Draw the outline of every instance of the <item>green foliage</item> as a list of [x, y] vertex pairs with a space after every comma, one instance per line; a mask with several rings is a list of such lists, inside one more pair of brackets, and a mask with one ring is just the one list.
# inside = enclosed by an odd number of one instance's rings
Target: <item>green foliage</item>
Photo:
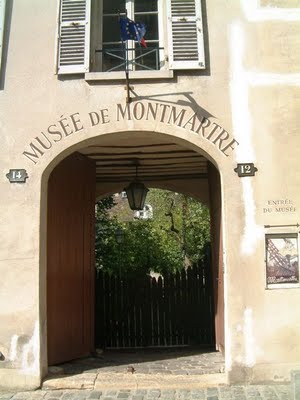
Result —
[[163, 231], [161, 232], [155, 228], [155, 222], [152, 220], [145, 221], [139, 220], [135, 220], [124, 224], [124, 240], [120, 247], [120, 251], [121, 269], [128, 272], [137, 272], [143, 274], [153, 271], [162, 273], [167, 271], [170, 268], [180, 268], [182, 263], [180, 259], [181, 255], [180, 249], [173, 240], [173, 247], [171, 244], [172, 239]]
[[[116, 206], [112, 197], [99, 201], [96, 207], [96, 267], [113, 273], [115, 272], [141, 274], [149, 273], [151, 271], [163, 274], [169, 271], [179, 270], [203, 258], [210, 239], [210, 225], [208, 209], [197, 201], [189, 197], [172, 192], [153, 189], [148, 194], [146, 202], [153, 207], [153, 218], [148, 220], [133, 219], [133, 212], [128, 211], [127, 200], [122, 200]], [[116, 240], [115, 233], [118, 228], [123, 228], [123, 242], [119, 245]]]
[[187, 204], [186, 216], [183, 220], [185, 221], [185, 248], [186, 254], [191, 263], [191, 264], [195, 263], [200, 260], [202, 260], [205, 254], [207, 247], [210, 242], [210, 221], [209, 212], [208, 208], [204, 206], [200, 203], [191, 198], [186, 198]]
[[116, 255], [118, 250], [114, 235], [116, 230], [120, 225], [116, 217], [117, 216], [110, 216], [109, 212], [115, 205], [113, 195], [97, 202], [95, 210], [95, 254], [96, 268], [99, 269], [107, 268], [110, 265], [114, 265], [117, 261], [117, 257]]

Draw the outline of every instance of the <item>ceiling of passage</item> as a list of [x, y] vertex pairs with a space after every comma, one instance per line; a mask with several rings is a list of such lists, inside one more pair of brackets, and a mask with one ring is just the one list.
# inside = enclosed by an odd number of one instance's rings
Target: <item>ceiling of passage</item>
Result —
[[130, 182], [136, 175], [136, 164], [137, 166], [137, 177], [144, 182], [151, 181], [179, 180], [207, 178], [207, 159], [203, 156], [193, 150], [186, 148], [169, 140], [164, 141], [157, 139], [149, 133], [143, 137], [134, 135], [125, 138], [119, 137], [114, 140], [101, 140], [101, 145], [95, 144], [80, 150], [80, 153], [88, 157], [96, 162], [96, 177], [97, 183], [105, 182], [116, 183]]

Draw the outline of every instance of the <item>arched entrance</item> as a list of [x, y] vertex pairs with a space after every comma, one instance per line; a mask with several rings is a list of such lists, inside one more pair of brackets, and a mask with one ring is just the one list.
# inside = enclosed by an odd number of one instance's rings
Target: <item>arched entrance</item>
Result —
[[200, 153], [184, 145], [173, 137], [164, 138], [160, 135], [139, 132], [135, 132], [130, 136], [117, 134], [100, 137], [89, 146], [83, 147], [62, 161], [53, 171], [49, 179], [48, 190], [48, 256], [47, 279], [48, 365], [55, 364], [90, 354], [94, 349], [94, 323], [93, 318], [94, 296], [93, 269], [93, 209], [96, 196], [103, 196], [122, 190], [133, 178], [135, 174], [134, 166], [138, 159], [139, 167], [139, 177], [148, 186], [165, 188], [189, 194], [210, 205], [212, 224], [213, 272], [216, 327], [216, 349], [224, 351], [224, 311], [221, 220], [221, 188], [219, 174], [215, 166]]

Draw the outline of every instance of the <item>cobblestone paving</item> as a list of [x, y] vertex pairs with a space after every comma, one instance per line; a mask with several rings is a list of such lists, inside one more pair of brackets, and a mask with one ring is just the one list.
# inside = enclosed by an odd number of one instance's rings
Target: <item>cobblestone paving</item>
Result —
[[272, 385], [235, 386], [210, 387], [201, 389], [182, 389], [172, 390], [168, 389], [128, 390], [108, 390], [104, 391], [98, 390], [40, 390], [14, 393], [10, 392], [0, 392], [0, 400], [90, 400], [147, 400], [216, 400], [298, 400], [292, 394], [291, 385], [287, 384], [282, 385], [278, 384]]
[[[220, 353], [214, 352], [200, 353], [196, 351], [181, 350], [181, 351], [160, 352], [156, 353], [152, 352], [109, 352], [101, 354], [97, 357], [82, 359], [53, 368], [52, 379], [57, 375], [64, 380], [70, 378], [80, 383], [76, 387], [63, 386], [64, 390], [54, 386], [33, 391], [13, 392], [0, 390], [0, 400], [123, 400], [242, 400], [300, 400], [300, 370], [292, 375], [292, 383], [280, 384], [237, 386], [222, 385], [218, 379], [218, 385], [214, 383], [193, 387], [190, 383], [206, 377], [219, 377], [224, 367], [224, 361]], [[142, 386], [148, 389], [139, 388], [138, 384], [126, 389], [121, 378], [125, 376], [127, 370], [127, 377], [138, 375], [151, 378], [157, 376], [161, 377], [157, 386]], [[101, 383], [97, 386], [97, 377], [106, 375], [112, 378], [106, 385]], [[170, 389], [170, 386], [164, 386], [163, 381], [171, 378], [176, 381], [175, 389]], [[81, 382], [88, 382], [93, 381], [89, 389], [81, 389], [88, 386], [81, 386]], [[128, 373], [129, 366], [134, 368], [134, 375]]]

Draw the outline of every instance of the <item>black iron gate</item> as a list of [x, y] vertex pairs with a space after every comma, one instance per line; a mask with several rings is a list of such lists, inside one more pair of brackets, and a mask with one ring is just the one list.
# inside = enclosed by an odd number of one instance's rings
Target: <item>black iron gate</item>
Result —
[[176, 273], [156, 278], [148, 276], [139, 277], [113, 276], [99, 272], [96, 278], [96, 314], [95, 321], [96, 335], [96, 346], [103, 348], [125, 348], [134, 347], [157, 346], [204, 345], [210, 346], [214, 344], [214, 324], [213, 295], [210, 265], [204, 261], [193, 267]]

